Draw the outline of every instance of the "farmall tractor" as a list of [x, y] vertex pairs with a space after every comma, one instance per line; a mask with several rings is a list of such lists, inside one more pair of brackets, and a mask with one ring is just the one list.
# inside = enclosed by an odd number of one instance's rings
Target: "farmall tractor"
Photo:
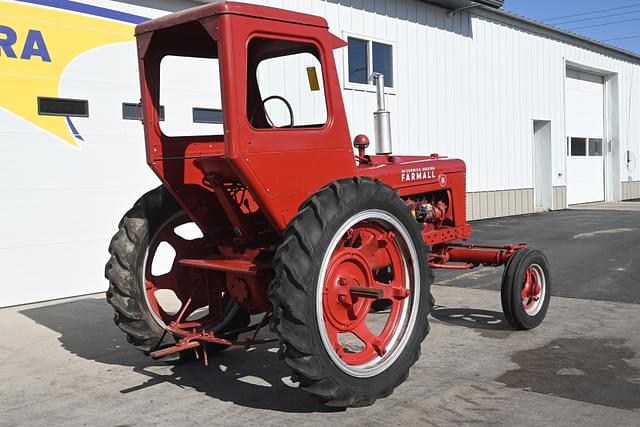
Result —
[[[107, 299], [115, 310], [115, 321], [135, 347], [157, 359], [172, 360], [196, 353], [205, 359], [232, 345], [249, 346], [275, 340], [257, 337], [261, 328], [269, 325], [277, 338], [279, 354], [303, 389], [329, 405], [343, 407], [368, 405], [389, 394], [407, 378], [429, 330], [428, 317], [435, 302], [430, 292], [433, 268], [470, 269], [479, 266], [505, 266], [502, 282], [502, 306], [507, 321], [516, 329], [534, 329], [544, 318], [550, 298], [549, 267], [545, 255], [522, 244], [495, 247], [460, 243], [471, 236], [471, 226], [466, 222], [465, 162], [432, 154], [428, 156], [392, 156], [388, 113], [384, 108], [383, 77], [376, 74], [379, 110], [374, 113], [376, 155], [367, 155], [368, 137], [356, 136], [354, 157], [333, 51], [346, 43], [329, 32], [327, 22], [319, 17], [272, 8], [229, 2], [218, 2], [145, 22], [136, 28], [147, 161], [163, 185], [143, 195], [124, 216], [110, 245], [106, 276], [109, 280]], [[168, 55], [218, 59], [224, 131], [218, 135], [187, 137], [167, 136], [160, 127], [160, 63]], [[281, 95], [263, 96], [256, 72], [263, 61], [300, 54], [310, 54], [321, 66], [308, 71], [310, 87], [323, 91], [327, 114], [324, 123], [298, 124], [290, 101]], [[169, 245], [175, 253], [166, 272], [154, 272], [153, 264], [160, 247]], [[275, 124], [266, 104], [281, 103], [289, 114], [284, 124]], [[181, 229], [195, 223], [201, 234], [186, 237]], [[161, 300], [168, 293], [177, 300], [170, 307]], [[251, 315], [261, 314], [260, 319], [250, 325]]]

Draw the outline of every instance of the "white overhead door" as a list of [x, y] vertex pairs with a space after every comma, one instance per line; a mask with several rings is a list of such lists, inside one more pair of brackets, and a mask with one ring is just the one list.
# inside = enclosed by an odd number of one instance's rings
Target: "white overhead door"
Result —
[[584, 203], [604, 200], [604, 163], [603, 159], [604, 135], [604, 86], [602, 76], [570, 69], [567, 69], [566, 92], [567, 166], [566, 170], [567, 190], [567, 204], [573, 204]]

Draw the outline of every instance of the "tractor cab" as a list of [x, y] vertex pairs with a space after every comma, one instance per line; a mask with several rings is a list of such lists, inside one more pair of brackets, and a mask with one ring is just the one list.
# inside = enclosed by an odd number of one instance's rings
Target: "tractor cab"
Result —
[[[143, 114], [148, 163], [173, 195], [180, 193], [178, 200], [204, 230], [212, 226], [210, 217], [197, 210], [204, 197], [210, 197], [210, 187], [248, 189], [248, 210], [260, 205], [260, 213], [273, 230], [282, 231], [303, 200], [316, 189], [338, 178], [355, 174], [355, 163], [332, 49], [344, 46], [344, 42], [329, 32], [327, 23], [323, 18], [265, 7], [222, 1], [140, 24], [136, 29], [141, 77]], [[171, 81], [180, 78], [187, 79], [204, 60], [211, 64], [208, 73], [204, 67], [198, 78], [204, 77], [203, 102], [216, 103], [222, 123], [218, 128], [199, 129], [171, 124], [168, 109], [182, 100], [171, 92]], [[255, 236], [256, 231], [242, 223], [242, 214], [233, 226], [244, 237]], [[160, 120], [166, 103], [166, 120]], [[216, 195], [224, 197], [225, 191], [217, 191]], [[162, 74], [173, 72], [173, 78]]]

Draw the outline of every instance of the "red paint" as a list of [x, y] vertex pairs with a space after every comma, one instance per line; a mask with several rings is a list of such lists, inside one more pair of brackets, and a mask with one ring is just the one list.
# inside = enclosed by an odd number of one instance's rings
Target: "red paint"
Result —
[[[146, 22], [136, 27], [147, 161], [164, 185], [203, 231], [205, 237], [191, 248], [192, 242], [176, 242], [180, 248], [178, 266], [170, 276], [148, 280], [152, 288], [171, 288], [184, 298], [193, 291], [192, 303], [200, 304], [209, 301], [205, 290], [224, 289], [237, 302], [254, 311], [271, 311], [266, 291], [272, 276], [269, 262], [281, 241], [283, 231], [304, 200], [324, 186], [338, 179], [359, 176], [380, 180], [393, 187], [408, 204], [427, 212], [423, 232], [425, 243], [432, 247], [431, 266], [443, 268], [470, 268], [480, 265], [502, 265], [520, 246], [475, 248], [451, 243], [471, 237], [471, 227], [466, 221], [466, 167], [463, 161], [432, 154], [428, 156], [367, 156], [368, 137], [360, 135], [354, 139], [359, 155], [354, 157], [333, 50], [346, 46], [345, 42], [330, 33], [324, 18], [272, 8], [231, 2], [206, 5]], [[347, 363], [362, 363], [378, 354], [392, 332], [405, 295], [399, 284], [380, 285], [371, 275], [375, 267], [391, 265], [398, 272], [403, 268], [398, 248], [374, 226], [363, 225], [358, 231], [386, 244], [385, 250], [365, 246], [356, 250], [344, 245], [333, 256], [325, 295], [327, 328], [332, 333], [348, 329], [368, 344], [363, 352], [342, 355]], [[255, 128], [247, 117], [261, 101], [255, 73], [259, 59], [287, 52], [297, 42], [320, 60], [327, 108], [327, 123], [320, 128]], [[161, 132], [157, 108], [159, 102], [160, 62], [166, 54], [219, 58], [224, 126], [224, 135], [189, 137], [168, 137]], [[375, 337], [363, 326], [373, 297], [367, 289], [379, 290], [393, 302], [390, 319], [382, 334]], [[195, 341], [228, 343], [210, 333], [187, 331], [173, 317], [166, 317], [170, 332], [185, 338], [175, 348], [193, 348]], [[220, 300], [209, 303], [220, 308]]]
[[525, 310], [530, 308], [541, 298], [542, 288], [538, 280], [538, 275], [537, 275], [534, 267], [530, 266], [526, 271], [525, 282], [522, 289], [521, 294], [523, 305]]
[[[480, 265], [497, 267], [505, 264], [518, 250], [527, 248], [526, 244], [498, 246], [486, 245], [449, 243], [435, 246], [432, 250], [430, 257], [430, 265], [434, 268], [465, 269], [475, 268]], [[450, 263], [459, 263], [457, 264], [448, 264]]]
[[[403, 279], [405, 271], [402, 254], [397, 242], [381, 225], [362, 222], [349, 230], [332, 255], [324, 284], [323, 299], [325, 326], [329, 340], [340, 358], [346, 363], [352, 365], [360, 365], [382, 356], [401, 320], [400, 315], [409, 292], [404, 286]], [[391, 301], [390, 312], [382, 331], [378, 334], [372, 333], [366, 322], [373, 301], [380, 298]], [[337, 337], [343, 333], [351, 333], [360, 339], [364, 345], [360, 351], [345, 351]], [[392, 271], [392, 279], [386, 278], [384, 282], [374, 275], [374, 271], [389, 266]]]

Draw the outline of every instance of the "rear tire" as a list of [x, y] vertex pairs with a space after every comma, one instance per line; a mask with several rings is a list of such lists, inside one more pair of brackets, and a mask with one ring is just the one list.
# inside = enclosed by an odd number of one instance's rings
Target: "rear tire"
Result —
[[551, 280], [549, 264], [545, 256], [541, 251], [525, 248], [517, 251], [508, 262], [503, 273], [501, 293], [502, 308], [507, 322], [516, 329], [527, 330], [537, 327], [543, 320], [546, 315], [550, 301], [551, 293]]
[[[428, 315], [431, 310], [430, 288], [433, 278], [427, 262], [428, 251], [421, 233], [422, 226], [411, 216], [409, 208], [391, 188], [380, 182], [364, 178], [338, 180], [319, 191], [304, 203], [285, 231], [283, 240], [274, 257], [275, 277], [270, 286], [269, 295], [274, 308], [272, 327], [279, 335], [281, 356], [291, 369], [301, 388], [330, 406], [342, 407], [371, 405], [376, 399], [388, 396], [408, 377], [410, 368], [419, 357], [421, 344], [429, 330]], [[380, 292], [377, 297], [391, 299], [390, 313], [380, 333], [375, 334], [365, 321], [376, 301], [370, 297], [353, 297], [353, 292]], [[355, 350], [337, 339], [343, 334], [352, 334], [361, 341], [362, 350]], [[375, 275], [386, 262], [388, 256], [387, 280]], [[375, 267], [371, 264], [382, 258]]]
[[[105, 267], [105, 276], [109, 281], [109, 287], [106, 293], [107, 302], [114, 308], [114, 323], [127, 335], [127, 341], [134, 345], [137, 349], [146, 353], [173, 345], [178, 341], [169, 333], [164, 334], [164, 326], [158, 319], [160, 313], [154, 313], [148, 299], [145, 295], [145, 264], [153, 261], [147, 259], [150, 243], [168, 222], [183, 212], [181, 208], [166, 190], [161, 186], [142, 196], [124, 216], [118, 225], [118, 231], [112, 239], [109, 248], [110, 258]], [[245, 327], [249, 324], [249, 314], [246, 309], [235, 305], [233, 317], [228, 320], [220, 332], [229, 331]], [[223, 345], [214, 344], [206, 346], [208, 351], [218, 352], [228, 347]], [[161, 359], [167, 361], [175, 361], [181, 358], [184, 352]]]

